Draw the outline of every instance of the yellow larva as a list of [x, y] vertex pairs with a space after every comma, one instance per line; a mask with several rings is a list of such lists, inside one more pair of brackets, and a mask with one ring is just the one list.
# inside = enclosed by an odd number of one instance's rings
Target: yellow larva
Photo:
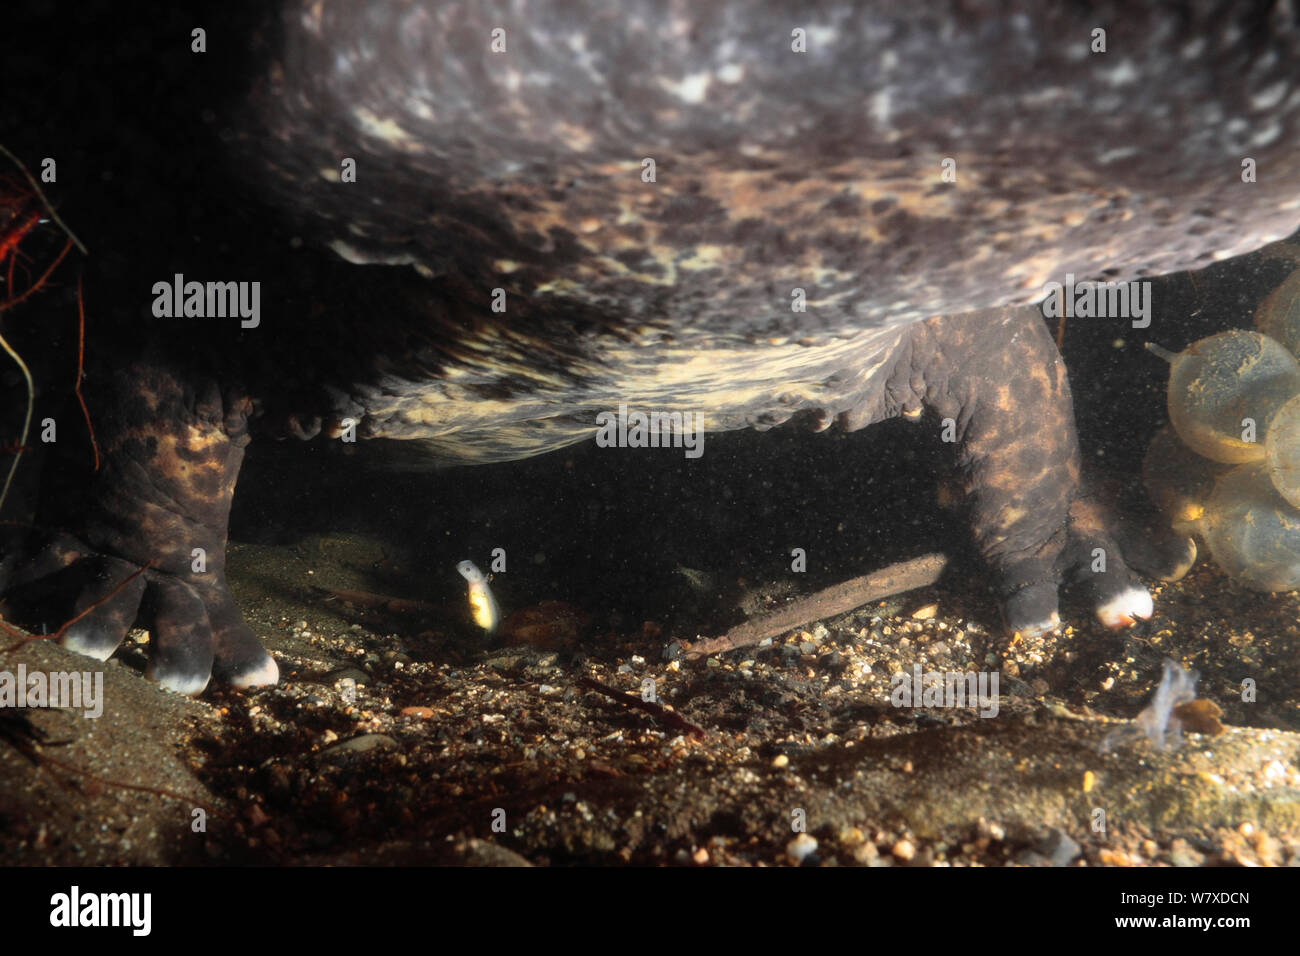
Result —
[[476, 565], [467, 559], [457, 564], [457, 570], [468, 582], [468, 596], [474, 622], [488, 634], [494, 634], [500, 621], [500, 612], [499, 607], [489, 587], [487, 579]]

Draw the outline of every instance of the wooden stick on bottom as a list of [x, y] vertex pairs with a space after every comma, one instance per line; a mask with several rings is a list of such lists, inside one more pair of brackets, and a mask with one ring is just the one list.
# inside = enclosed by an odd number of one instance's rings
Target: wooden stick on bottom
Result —
[[639, 709], [654, 716], [675, 729], [681, 730], [699, 738], [706, 736], [704, 729], [690, 722], [674, 711], [652, 701], [646, 701], [633, 694], [623, 692], [589, 677], [583, 677], [578, 680], [579, 685], [604, 695], [628, 707]]
[[736, 626], [720, 637], [696, 642], [684, 656], [688, 662], [718, 653], [753, 645], [813, 621], [844, 614], [868, 603], [935, 583], [949, 562], [942, 553], [931, 553], [921, 557], [889, 566], [879, 571], [844, 582], [797, 600], [771, 613]]

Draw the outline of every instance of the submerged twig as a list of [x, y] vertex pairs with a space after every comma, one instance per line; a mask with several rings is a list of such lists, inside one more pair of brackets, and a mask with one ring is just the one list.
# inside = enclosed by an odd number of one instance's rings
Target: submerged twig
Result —
[[[19, 296], [12, 296], [0, 306], [1, 312], [19, 304], [41, 287], [66, 255], [73, 244], [84, 254], [88, 254], [86, 247], [59, 216], [33, 176], [20, 159], [5, 147], [0, 144], [0, 154], [6, 157], [21, 172], [49, 216], [68, 237], [68, 243], [35, 283], [33, 283]], [[8, 492], [27, 443], [27, 438], [34, 407], [34, 385], [28, 368], [21, 358], [0, 333], [0, 346], [18, 365], [25, 379], [27, 399], [22, 433], [3, 485], [0, 489], [0, 508], [7, 499]], [[80, 400], [79, 390], [81, 363], [79, 355], [78, 374], [78, 396]], [[99, 451], [95, 447], [96, 463]], [[91, 439], [94, 448], [93, 429]]]
[[52, 273], [62, 261], [73, 247], [72, 239], [68, 239], [61, 251], [41, 275], [41, 276], [19, 295], [6, 299], [0, 306], [0, 311], [8, 310], [20, 304], [41, 288]]
[[580, 685], [610, 698], [626, 706], [647, 712], [675, 729], [683, 731], [699, 738], [706, 736], [704, 729], [692, 723], [673, 711], [661, 705], [606, 685], [589, 677], [584, 677], [579, 680]]
[[[46, 731], [33, 725], [28, 716], [20, 711], [7, 711], [0, 711], [0, 739], [7, 741], [35, 767], [45, 771], [55, 783], [65, 790], [75, 789], [68, 780], [53, 772], [52, 768], [61, 771], [77, 782], [83, 779], [107, 788], [150, 794], [179, 801], [192, 806], [202, 806], [205, 801], [165, 788], [124, 782], [101, 776], [45, 753], [43, 748], [56, 745], [49, 743]], [[214, 809], [209, 815], [220, 817], [225, 815]], [[66, 746], [69, 741], [60, 741], [57, 746]], [[78, 785], [75, 790], [82, 791]]]
[[[84, 779], [103, 787], [131, 792], [143, 793], [179, 801], [191, 807], [202, 806], [205, 801], [198, 798], [165, 788], [131, 783], [100, 776], [75, 765], [40, 752], [37, 747], [38, 767], [46, 770], [55, 781], [66, 788], [66, 783], [49, 771], [49, 767], [54, 767], [75, 778]], [[208, 816], [220, 818], [227, 816], [215, 808], [207, 811]]]
[[12, 636], [19, 636], [19, 643], [0, 649], [0, 653], [9, 653], [30, 642], [41, 640], [59, 640], [69, 627], [114, 597], [133, 580], [153, 566], [154, 562], [151, 558], [145, 564], [125, 578], [109, 592], [91, 604], [59, 627], [57, 631], [50, 634], [23, 636], [18, 634], [0, 618], [0, 627]]
[[94, 471], [98, 471], [100, 464], [99, 453], [93, 427], [87, 406], [81, 390], [83, 376], [85, 327], [84, 301], [82, 287], [82, 277], [78, 275], [78, 306], [79, 326], [76, 381], [74, 390], [82, 411], [87, 426], [93, 454]]
[[940, 553], [931, 553], [915, 559], [895, 564], [873, 573], [850, 580], [797, 600], [771, 613], [737, 625], [720, 637], [696, 642], [685, 655], [686, 660], [691, 661], [715, 654], [756, 644], [769, 637], [773, 637], [811, 622], [846, 613], [871, 602], [933, 584], [937, 581], [948, 563], [948, 558]]
[[359, 590], [338, 588], [312, 587], [313, 592], [326, 595], [327, 599], [336, 599], [356, 607], [408, 615], [414, 614], [440, 616], [446, 613], [443, 607], [422, 601], [391, 596]]
[[19, 367], [25, 380], [27, 392], [27, 400], [23, 424], [17, 446], [2, 488], [0, 488], [0, 508], [3, 506], [23, 452], [26, 446], [34, 405], [34, 386], [28, 366], [18, 354], [9, 344], [2, 334], [0, 334], [0, 348], [8, 354]]
[[0, 143], [0, 154], [8, 158], [22, 173], [38, 197], [53, 221], [57, 224], [84, 255], [88, 255], [88, 250], [59, 216], [41, 189], [39, 184], [26, 167], [14, 154]]

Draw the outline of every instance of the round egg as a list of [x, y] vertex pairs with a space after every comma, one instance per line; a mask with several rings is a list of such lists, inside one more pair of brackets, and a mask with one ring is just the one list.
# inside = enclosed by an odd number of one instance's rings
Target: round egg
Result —
[[1292, 506], [1300, 508], [1300, 395], [1282, 405], [1269, 423], [1266, 450], [1266, 461], [1270, 477], [1275, 488]]
[[1214, 461], [1231, 464], [1259, 461], [1264, 458], [1267, 426], [1280, 407], [1300, 392], [1300, 363], [1277, 341], [1260, 333], [1232, 329], [1197, 341], [1173, 359], [1167, 395], [1169, 417], [1178, 435], [1189, 448]]
[[1197, 529], [1208, 545], [1215, 561], [1225, 573], [1252, 589], [1271, 592], [1292, 590], [1300, 586], [1300, 512], [1277, 493], [1265, 464], [1241, 465], [1220, 478], [1208, 501]]
[[1278, 341], [1294, 355], [1300, 355], [1300, 269], [1297, 269], [1260, 304], [1255, 313], [1255, 328], [1261, 333]]

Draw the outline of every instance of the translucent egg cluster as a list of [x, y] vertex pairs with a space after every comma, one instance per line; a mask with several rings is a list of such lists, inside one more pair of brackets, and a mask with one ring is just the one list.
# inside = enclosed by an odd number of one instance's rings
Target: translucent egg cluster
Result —
[[1231, 577], [1258, 591], [1287, 591], [1300, 587], [1300, 364], [1294, 354], [1300, 343], [1300, 308], [1261, 308], [1256, 323], [1260, 331], [1233, 330], [1201, 339], [1176, 356], [1168, 356], [1172, 364], [1167, 394], [1170, 426], [1157, 435], [1149, 446], [1143, 468], [1144, 481], [1153, 500], [1181, 532], [1198, 535], [1207, 544], [1216, 563]]

